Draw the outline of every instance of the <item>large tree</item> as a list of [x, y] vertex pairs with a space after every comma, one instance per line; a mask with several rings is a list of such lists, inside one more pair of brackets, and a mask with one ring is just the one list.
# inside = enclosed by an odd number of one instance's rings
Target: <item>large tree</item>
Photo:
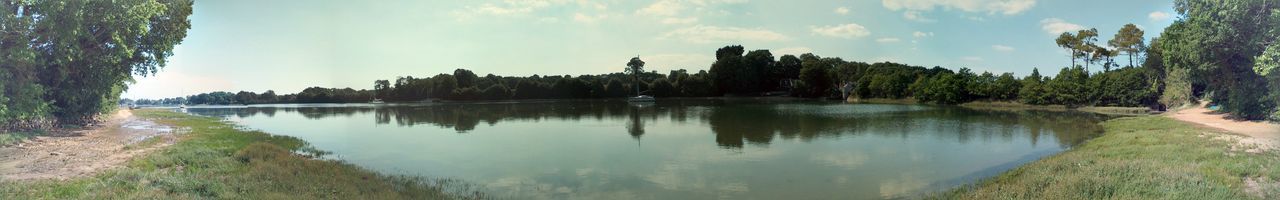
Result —
[[1055, 43], [1060, 47], [1065, 49], [1069, 51], [1072, 64], [1070, 66], [1076, 66], [1075, 60], [1081, 57], [1081, 53], [1079, 50], [1080, 43], [1079, 39], [1073, 34], [1069, 32], [1063, 32], [1055, 39]]
[[3, 34], [0, 38], [0, 48], [5, 54], [0, 60], [6, 73], [6, 96], [11, 95], [29, 105], [37, 92], [41, 102], [48, 103], [54, 117], [65, 123], [91, 123], [97, 114], [114, 108], [120, 94], [134, 75], [146, 76], [154, 73], [166, 65], [168, 57], [172, 55], [174, 46], [181, 42], [191, 25], [188, 18], [192, 10], [192, 0], [125, 0], [115, 1], [69, 0], [65, 1], [0, 1]]
[[638, 85], [641, 84], [640, 79], [641, 74], [644, 73], [644, 68], [645, 62], [639, 58], [639, 55], [630, 59], [626, 65], [628, 67], [623, 71], [632, 75], [632, 84], [635, 89], [637, 96], [640, 93]]
[[1114, 48], [1116, 52], [1121, 52], [1127, 55], [1130, 63], [1129, 66], [1134, 66], [1134, 56], [1142, 52], [1145, 46], [1144, 42], [1145, 40], [1144, 35], [1144, 31], [1131, 23], [1125, 25], [1114, 35], [1112, 39], [1108, 41], [1108, 45]]
[[[1265, 78], [1255, 70], [1255, 59], [1280, 38], [1280, 12], [1280, 4], [1263, 1], [1176, 0], [1174, 9], [1181, 15], [1180, 19], [1165, 29], [1160, 46], [1168, 75], [1165, 93], [1175, 92], [1180, 94], [1174, 96], [1198, 96], [1202, 94], [1209, 94], [1207, 98], [1222, 106], [1225, 111], [1239, 117], [1256, 119], [1265, 117], [1268, 112], [1274, 112], [1275, 99], [1268, 99], [1268, 84]], [[1183, 90], [1189, 82], [1190, 92]]]
[[1090, 28], [1092, 29], [1079, 30], [1077, 34], [1075, 35], [1076, 49], [1085, 60], [1085, 66], [1084, 70], [1088, 75], [1090, 64], [1099, 60], [1094, 58], [1099, 53], [1098, 49], [1101, 48], [1096, 44], [1097, 42], [1098, 32], [1096, 28]]

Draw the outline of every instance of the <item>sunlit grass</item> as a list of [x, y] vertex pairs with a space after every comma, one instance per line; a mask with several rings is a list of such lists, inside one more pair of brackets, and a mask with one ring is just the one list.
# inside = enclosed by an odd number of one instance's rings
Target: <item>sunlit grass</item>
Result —
[[1198, 127], [1161, 116], [1149, 116], [1114, 119], [1103, 123], [1106, 130], [1105, 134], [1069, 151], [1022, 166], [989, 179], [930, 197], [940, 199], [1275, 199], [1280, 197], [1280, 188], [1276, 185], [1280, 178], [1280, 153], [1273, 151], [1265, 151], [1261, 153], [1250, 153], [1232, 149], [1233, 141], [1212, 139], [1222, 132]]
[[183, 129], [189, 129], [181, 142], [153, 153], [136, 158], [125, 166], [96, 176], [63, 181], [32, 181], [0, 183], [0, 199], [468, 199], [481, 197], [466, 184], [454, 180], [382, 175], [341, 161], [311, 159], [294, 152], [311, 148], [303, 141], [293, 137], [271, 135], [262, 132], [241, 130], [216, 118], [201, 117], [161, 110], [138, 110], [133, 113], [138, 116]]

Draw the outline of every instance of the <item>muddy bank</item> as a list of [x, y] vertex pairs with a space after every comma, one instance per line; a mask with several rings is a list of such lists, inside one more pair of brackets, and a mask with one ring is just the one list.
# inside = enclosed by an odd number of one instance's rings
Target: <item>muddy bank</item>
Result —
[[65, 179], [92, 175], [107, 169], [115, 168], [137, 155], [175, 143], [177, 139], [175, 132], [181, 132], [168, 127], [134, 117], [129, 110], [120, 110], [104, 123], [76, 130], [57, 130], [55, 136], [37, 136], [29, 140], [0, 149], [0, 180]]

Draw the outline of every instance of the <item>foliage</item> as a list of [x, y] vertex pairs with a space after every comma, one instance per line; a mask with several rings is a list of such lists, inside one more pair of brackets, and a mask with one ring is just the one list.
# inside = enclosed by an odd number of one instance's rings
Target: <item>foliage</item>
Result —
[[1145, 42], [1144, 31], [1139, 28], [1135, 25], [1131, 23], [1125, 25], [1114, 35], [1112, 39], [1108, 41], [1108, 45], [1116, 49], [1117, 53], [1122, 52], [1129, 56], [1130, 63], [1129, 66], [1135, 66], [1133, 62], [1134, 56], [1140, 54], [1145, 47], [1144, 40]]
[[1280, 36], [1280, 5], [1263, 1], [1176, 0], [1174, 8], [1182, 17], [1167, 28], [1161, 35], [1160, 45], [1156, 46], [1162, 53], [1163, 66], [1168, 75], [1162, 100], [1170, 104], [1182, 104], [1200, 96], [1222, 106], [1222, 110], [1235, 116], [1248, 119], [1262, 119], [1275, 110], [1275, 99], [1267, 99], [1271, 92], [1268, 81], [1254, 69], [1256, 58], [1263, 54], [1269, 44], [1274, 44]]
[[1039, 73], [1038, 69], [1033, 69], [1032, 74], [1022, 79], [1022, 87], [1019, 91], [1019, 100], [1023, 103], [1035, 105], [1043, 105], [1050, 104], [1052, 100], [1051, 101], [1050, 93], [1044, 77]]
[[830, 92], [829, 88], [832, 83], [832, 81], [828, 75], [829, 67], [820, 57], [812, 54], [804, 54], [799, 57], [802, 61], [802, 67], [799, 74], [800, 76], [801, 86], [796, 87], [800, 89], [799, 96], [806, 97], [824, 97], [829, 96]]
[[1050, 94], [1052, 94], [1051, 103], [1065, 105], [1069, 107], [1079, 107], [1085, 105], [1092, 97], [1088, 87], [1087, 88], [1088, 75], [1083, 68], [1076, 66], [1077, 67], [1064, 68], [1051, 80], [1047, 82]]
[[119, 95], [134, 75], [151, 75], [164, 66], [175, 45], [181, 42], [190, 26], [188, 18], [193, 2], [186, 0], [158, 0], [102, 1], [75, 0], [71, 1], [4, 1], [0, 6], [0, 51], [3, 55], [0, 59], [0, 83], [3, 87], [5, 111], [0, 117], [0, 122], [8, 124], [22, 124], [52, 116], [65, 123], [80, 124], [92, 122], [97, 114], [113, 109]]

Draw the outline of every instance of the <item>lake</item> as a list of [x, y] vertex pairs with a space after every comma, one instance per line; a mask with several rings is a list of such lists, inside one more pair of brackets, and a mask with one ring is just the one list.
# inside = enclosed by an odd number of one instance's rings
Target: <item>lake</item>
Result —
[[800, 100], [691, 99], [639, 104], [616, 101], [558, 101], [535, 103], [263, 105], [231, 107], [194, 107], [186, 109], [188, 113], [223, 117], [248, 128], [304, 139], [318, 149], [333, 153], [327, 156], [384, 173], [458, 179], [482, 187], [490, 195], [523, 199], [865, 199], [910, 198], [970, 183], [1065, 150], [1099, 135], [1103, 129], [1097, 124], [1107, 116], [1075, 112], [1015, 111], [986, 111], [947, 106], [864, 104]]

